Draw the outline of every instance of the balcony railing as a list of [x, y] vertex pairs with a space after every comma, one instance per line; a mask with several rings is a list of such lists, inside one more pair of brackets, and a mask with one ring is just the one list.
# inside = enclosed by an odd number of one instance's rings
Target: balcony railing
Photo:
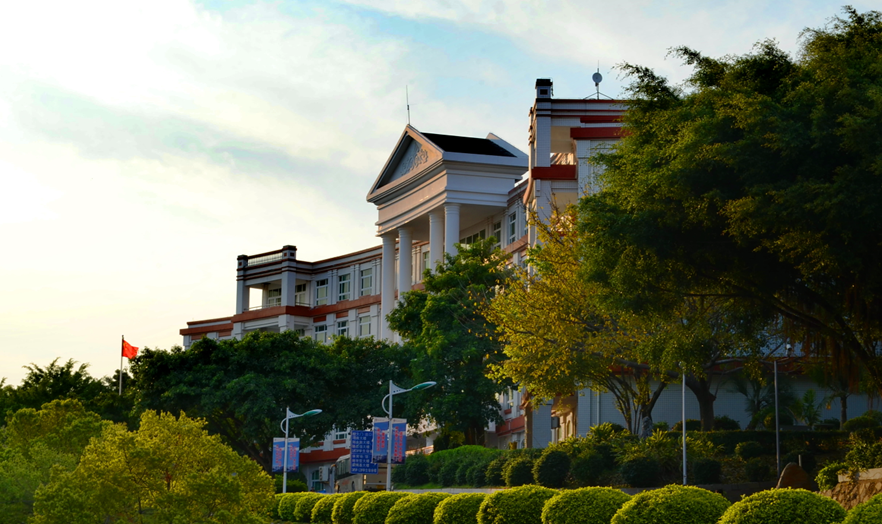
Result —
[[248, 257], [246, 266], [251, 266], [268, 263], [279, 261], [284, 259], [283, 252], [274, 253], [253, 257]]

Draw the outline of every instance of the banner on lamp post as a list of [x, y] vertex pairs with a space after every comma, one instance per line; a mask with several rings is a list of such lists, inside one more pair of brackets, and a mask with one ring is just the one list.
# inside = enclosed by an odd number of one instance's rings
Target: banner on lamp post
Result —
[[[389, 424], [389, 418], [375, 418], [373, 427], [372, 450], [372, 462], [377, 463], [387, 463], [388, 444], [387, 443]], [[406, 445], [406, 419], [396, 419], [392, 419], [392, 464], [403, 464], [405, 459]]]
[[[279, 473], [283, 472], [283, 464], [285, 460], [285, 438], [273, 438], [273, 450], [272, 473]], [[299, 462], [299, 439], [288, 438], [288, 453], [287, 472], [298, 472]]]
[[357, 474], [378, 474], [378, 464], [372, 462], [372, 443], [373, 433], [369, 430], [363, 431], [351, 431], [350, 444], [350, 473]]

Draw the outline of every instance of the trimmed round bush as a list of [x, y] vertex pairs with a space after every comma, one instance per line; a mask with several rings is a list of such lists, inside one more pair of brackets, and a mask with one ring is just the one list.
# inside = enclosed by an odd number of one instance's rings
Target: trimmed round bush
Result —
[[462, 461], [456, 470], [455, 481], [455, 485], [464, 486], [468, 484], [468, 472], [474, 465], [474, 461]]
[[550, 488], [562, 488], [569, 473], [571, 460], [569, 456], [566, 452], [549, 448], [535, 461], [532, 472], [535, 483]]
[[322, 495], [322, 498], [316, 502], [313, 508], [310, 522], [314, 524], [332, 524], [332, 514], [335, 503], [343, 495], [337, 494]]
[[847, 516], [841, 524], [877, 524], [882, 522], [882, 494], [877, 494], [868, 500], [858, 505], [848, 512]]
[[354, 514], [354, 506], [358, 500], [367, 494], [367, 492], [360, 491], [341, 494], [336, 500], [332, 512], [332, 524], [353, 524]]
[[453, 486], [456, 482], [456, 473], [461, 461], [455, 460], [449, 460], [443, 464], [438, 475], [438, 480], [441, 485], [445, 487]]
[[[701, 431], [701, 421], [694, 419], [686, 419], [686, 431]], [[673, 425], [670, 431], [678, 432], [682, 432], [682, 420], [680, 420]]]
[[735, 420], [727, 416], [718, 416], [714, 418], [713, 427], [713, 431], [737, 431], [741, 429], [740, 424]]
[[394, 465], [392, 470], [391, 477], [392, 483], [397, 484], [406, 483], [407, 473], [407, 469], [409, 465], [410, 461], [406, 460], [403, 464]]
[[764, 448], [759, 442], [753, 441], [746, 442], [742, 442], [736, 445], [735, 450], [735, 455], [745, 461], [758, 457], [764, 454]]
[[407, 458], [406, 462], [408, 466], [406, 470], [406, 484], [413, 486], [417, 486], [425, 484], [429, 482], [429, 462], [426, 456], [421, 454], [417, 454]]
[[599, 485], [605, 471], [605, 458], [595, 451], [591, 451], [577, 457], [572, 461], [570, 471], [574, 481], [579, 486], [594, 486]]
[[384, 524], [390, 510], [398, 500], [408, 497], [414, 496], [408, 493], [396, 492], [379, 492], [368, 494], [357, 501], [353, 510], [354, 513], [353, 524]]
[[267, 513], [270, 518], [274, 520], [280, 520], [279, 509], [280, 503], [284, 495], [284, 494], [277, 493], [274, 496], [273, 502]]
[[871, 429], [879, 427], [880, 423], [873, 417], [864, 415], [847, 420], [842, 427], [843, 431], [852, 432], [862, 429]]
[[838, 476], [840, 472], [848, 471], [848, 468], [846, 464], [842, 462], [833, 462], [828, 464], [820, 470], [815, 479], [819, 487], [819, 489], [823, 491], [832, 489], [839, 483]]
[[433, 521], [434, 512], [438, 504], [443, 500], [452, 495], [445, 493], [431, 492], [422, 494], [414, 495], [400, 499], [393, 505], [386, 518], [385, 524], [431, 524]]
[[745, 465], [745, 473], [749, 482], [760, 482], [768, 480], [770, 476], [771, 469], [767, 463], [761, 458], [754, 458], [747, 461]]
[[841, 522], [846, 516], [845, 510], [834, 500], [803, 489], [769, 489], [744, 498], [734, 504], [725, 512], [718, 524], [748, 524], [791, 523], [832, 524]]
[[464, 493], [450, 496], [444, 499], [439, 502], [435, 509], [433, 519], [433, 524], [478, 524], [477, 515], [480, 507], [487, 495], [483, 493]]
[[279, 514], [281, 519], [287, 521], [295, 521], [295, 514], [297, 503], [299, 502], [300, 498], [308, 494], [308, 492], [300, 492], [296, 493], [286, 493], [281, 496], [279, 506]]
[[[723, 495], [692, 486], [669, 485], [660, 489], [642, 492], [635, 495], [618, 510], [611, 520], [609, 524], [715, 524], [731, 504]], [[770, 524], [775, 521], [768, 521], [763, 524]]]
[[720, 483], [720, 480], [722, 465], [720, 461], [714, 459], [704, 458], [694, 460], [693, 465], [694, 478], [696, 484], [716, 484]]
[[478, 488], [482, 487], [486, 485], [486, 479], [485, 472], [489, 462], [479, 462], [471, 465], [466, 474], [466, 478], [467, 484], [473, 487]]
[[542, 513], [545, 502], [557, 494], [556, 490], [534, 485], [526, 485], [502, 491], [495, 492], [486, 497], [480, 506], [477, 517], [478, 524], [541, 524]]
[[509, 487], [516, 487], [533, 483], [533, 460], [526, 457], [519, 457], [505, 463], [504, 475], [505, 485]]
[[312, 511], [316, 503], [326, 495], [311, 492], [309, 493], [304, 493], [297, 502], [294, 512], [294, 521], [301, 523], [311, 523]]
[[591, 487], [561, 492], [550, 499], [545, 503], [542, 513], [542, 524], [609, 524], [615, 514], [631, 497], [620, 490], [607, 487]]
[[508, 461], [508, 454], [503, 454], [489, 463], [485, 470], [485, 475], [486, 485], [491, 486], [501, 486], [505, 485], [504, 472], [505, 466]]
[[648, 457], [637, 457], [623, 463], [620, 467], [620, 471], [624, 479], [630, 486], [640, 488], [656, 486], [659, 482], [659, 478], [661, 470], [658, 460]]

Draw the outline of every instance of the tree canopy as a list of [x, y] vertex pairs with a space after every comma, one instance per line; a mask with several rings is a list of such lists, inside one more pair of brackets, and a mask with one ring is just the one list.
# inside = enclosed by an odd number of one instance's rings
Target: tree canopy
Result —
[[584, 277], [616, 292], [604, 294], [608, 302], [628, 311], [669, 313], [685, 297], [724, 297], [770, 319], [779, 317], [787, 335], [802, 350], [832, 353], [841, 367], [858, 359], [878, 385], [882, 383], [882, 273], [878, 270], [882, 254], [882, 125], [882, 15], [877, 12], [860, 13], [845, 7], [845, 18], [834, 18], [825, 28], [804, 30], [800, 55], [791, 58], [771, 41], [761, 42], [747, 55], [711, 58], [686, 47], [672, 51], [694, 69], [685, 86], [677, 87], [647, 68], [626, 64], [622, 69], [631, 78], [629, 110], [624, 118], [628, 134], [614, 150], [597, 158], [606, 170], [601, 176], [603, 191], [581, 200], [579, 224], [584, 240], [580, 247]]

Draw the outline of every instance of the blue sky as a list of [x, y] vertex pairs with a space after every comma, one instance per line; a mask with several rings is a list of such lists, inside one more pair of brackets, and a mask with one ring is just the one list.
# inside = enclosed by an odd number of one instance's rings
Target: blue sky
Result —
[[[839, 11], [839, 4], [818, 1], [530, 2], [463, 0], [351, 0], [316, 2], [194, 2], [186, 0], [53, 2], [36, 0], [5, 5], [0, 20], [0, 265], [0, 376], [17, 385], [31, 362], [44, 366], [57, 357], [90, 363], [94, 376], [110, 374], [118, 365], [120, 334], [137, 345], [164, 348], [180, 343], [179, 329], [189, 320], [228, 316], [235, 303], [235, 257], [294, 244], [301, 259], [315, 260], [375, 245], [375, 210], [363, 199], [406, 123], [405, 86], [409, 89], [413, 124], [423, 131], [478, 136], [494, 132], [525, 150], [535, 78], [553, 77], [556, 97], [586, 97], [594, 92], [591, 76], [599, 65], [605, 79], [600, 90], [610, 96], [622, 95], [622, 81], [612, 67], [623, 61], [646, 65], [678, 82], [689, 72], [665, 56], [670, 46], [687, 45], [714, 56], [746, 53], [757, 40], [774, 37], [786, 51], [797, 52], [799, 31], [820, 26]], [[853, 2], [860, 11], [871, 8], [870, 2]]]

